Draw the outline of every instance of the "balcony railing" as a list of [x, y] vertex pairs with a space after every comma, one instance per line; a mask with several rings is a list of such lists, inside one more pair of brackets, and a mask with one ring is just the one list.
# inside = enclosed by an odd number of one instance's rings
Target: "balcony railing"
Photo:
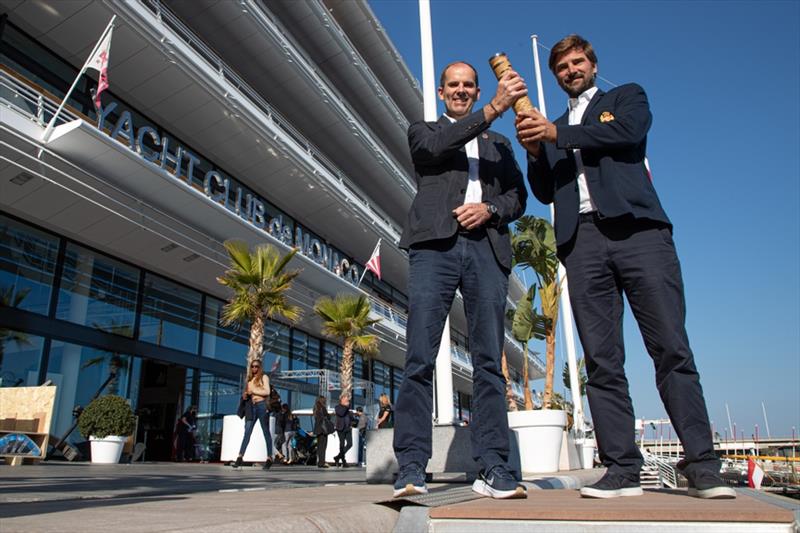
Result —
[[[318, 165], [326, 170], [368, 211], [373, 218], [378, 220], [395, 234], [395, 240], [399, 239], [400, 230], [390, 222], [390, 218], [366, 200], [366, 196], [349, 180], [339, 168], [297, 130], [210, 49], [186, 26], [157, 0], [140, 0], [141, 5], [151, 12], [159, 21], [165, 25], [217, 72], [252, 104], [258, 108], [272, 123], [304, 149], [305, 153], [313, 159]], [[167, 55], [174, 56], [174, 52], [168, 48], [168, 38], [163, 37], [161, 43]], [[227, 95], [232, 107], [237, 108], [235, 96]]]

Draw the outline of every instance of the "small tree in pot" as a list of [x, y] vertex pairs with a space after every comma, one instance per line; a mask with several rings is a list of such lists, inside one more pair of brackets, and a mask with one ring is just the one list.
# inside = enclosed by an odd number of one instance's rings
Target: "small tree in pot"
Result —
[[94, 399], [81, 414], [78, 420], [78, 429], [83, 436], [90, 439], [92, 462], [96, 463], [113, 464], [119, 461], [124, 443], [133, 432], [135, 424], [135, 418], [132, 410], [125, 399], [114, 395], [106, 395]]

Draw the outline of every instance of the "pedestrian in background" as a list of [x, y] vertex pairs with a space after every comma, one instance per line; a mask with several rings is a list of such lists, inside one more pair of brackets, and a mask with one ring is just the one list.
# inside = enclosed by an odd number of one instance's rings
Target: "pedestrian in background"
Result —
[[319, 396], [315, 403], [313, 411], [314, 421], [313, 433], [317, 438], [317, 466], [320, 468], [329, 468], [325, 460], [328, 436], [327, 425], [332, 425], [327, 410], [327, 404], [325, 396]]
[[380, 407], [378, 412], [376, 425], [378, 429], [389, 428], [393, 427], [392, 421], [393, 411], [389, 398], [385, 393], [380, 395], [379, 400]]
[[245, 431], [238, 456], [232, 467], [237, 468], [243, 464], [243, 456], [249, 443], [256, 421], [260, 422], [267, 450], [267, 457], [262, 469], [269, 469], [272, 465], [272, 456], [273, 452], [269, 426], [269, 418], [267, 414], [267, 399], [270, 395], [270, 384], [269, 377], [263, 373], [261, 360], [255, 360], [251, 363], [248, 373], [247, 381], [242, 397], [249, 401], [245, 414]]
[[361, 406], [356, 407], [357, 421], [357, 427], [359, 435], [359, 448], [358, 461], [361, 466], [365, 466], [366, 444], [366, 433], [368, 420]]
[[349, 396], [341, 396], [339, 402], [334, 409], [336, 417], [335, 427], [339, 441], [339, 454], [333, 458], [335, 466], [339, 466], [341, 461], [341, 466], [345, 468], [349, 466], [346, 460], [346, 454], [352, 446], [352, 426], [353, 419], [350, 408], [350, 400]]

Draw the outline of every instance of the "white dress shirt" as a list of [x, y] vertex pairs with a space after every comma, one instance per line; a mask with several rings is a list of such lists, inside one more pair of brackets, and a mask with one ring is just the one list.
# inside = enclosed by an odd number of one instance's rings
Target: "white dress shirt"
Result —
[[[579, 199], [579, 213], [586, 213], [593, 212], [597, 210], [591, 198], [589, 190], [586, 181], [585, 170], [581, 156], [580, 149], [572, 149], [575, 158]], [[581, 94], [576, 98], [570, 98], [568, 103], [569, 115], [569, 125], [577, 125], [581, 124], [584, 114], [592, 98], [598, 90], [597, 87], [592, 87]]]
[[[469, 166], [468, 174], [469, 178], [465, 195], [464, 204], [473, 203], [478, 203], [482, 202], [482, 190], [479, 178], [479, 152], [477, 136], [466, 143], [465, 148]], [[457, 121], [446, 114], [444, 116], [452, 123]]]

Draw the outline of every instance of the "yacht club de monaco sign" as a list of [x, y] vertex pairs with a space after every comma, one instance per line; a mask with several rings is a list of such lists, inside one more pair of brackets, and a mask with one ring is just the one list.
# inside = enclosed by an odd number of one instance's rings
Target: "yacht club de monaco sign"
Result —
[[[356, 286], [360, 275], [358, 266], [328, 244], [306, 232], [299, 224], [294, 224], [295, 228], [281, 215], [270, 217], [266, 211], [265, 200], [254, 193], [248, 191], [237, 182], [213, 167], [203, 175], [202, 189], [208, 201], [221, 205], [251, 225], [266, 232], [286, 245], [298, 248], [303, 255]], [[112, 128], [109, 120], [118, 106], [117, 102], [110, 102], [98, 112], [97, 128], [115, 140], [122, 143], [149, 164], [166, 172], [185, 186], [194, 187], [192, 183], [201, 159], [171, 137], [160, 133], [155, 127], [146, 124], [135, 127], [132, 114], [127, 110], [120, 111]]]

